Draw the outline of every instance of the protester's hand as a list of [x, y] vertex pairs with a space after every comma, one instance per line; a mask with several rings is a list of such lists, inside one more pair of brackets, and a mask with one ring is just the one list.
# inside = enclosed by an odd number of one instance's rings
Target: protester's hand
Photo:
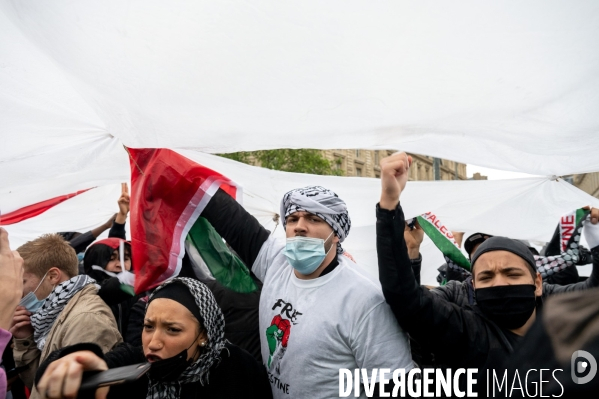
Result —
[[586, 223], [583, 229], [586, 241], [591, 249], [599, 246], [599, 208], [595, 208], [585, 207], [585, 209], [590, 209], [590, 224]]
[[16, 251], [11, 251], [8, 236], [8, 232], [4, 229], [0, 227], [0, 328], [9, 330], [14, 312], [22, 296], [23, 290], [23, 260]]
[[404, 229], [404, 238], [408, 249], [409, 259], [418, 259], [420, 253], [419, 249], [424, 237], [424, 232], [418, 222], [419, 221], [415, 221], [413, 229], [409, 227], [407, 222]]
[[17, 339], [23, 339], [27, 338], [33, 334], [34, 330], [31, 324], [30, 318], [32, 314], [31, 312], [27, 311], [27, 309], [21, 306], [17, 306], [16, 310], [13, 316], [11, 326], [9, 332]]
[[[78, 351], [63, 357], [49, 364], [43, 375], [37, 385], [37, 389], [41, 397], [50, 399], [63, 398], [76, 398], [81, 384], [82, 375], [84, 371], [103, 371], [108, 369], [107, 364], [100, 358], [90, 351]], [[106, 398], [109, 387], [96, 389], [96, 399], [101, 398]]]
[[592, 224], [598, 224], [599, 222], [599, 208], [595, 208], [587, 207], [587, 209], [590, 209], [590, 219]]
[[381, 171], [381, 181], [382, 187], [380, 205], [381, 209], [394, 210], [399, 202], [399, 197], [405, 186], [408, 179], [408, 172], [409, 168], [412, 163], [412, 157], [407, 155], [405, 152], [399, 152], [384, 158], [380, 161]]
[[121, 186], [122, 190], [121, 195], [118, 200], [119, 212], [117, 216], [115, 221], [120, 224], [125, 224], [127, 216], [130, 210], [130, 199], [128, 191], [128, 187], [127, 183], [122, 183]]
[[130, 197], [128, 191], [128, 187], [127, 183], [122, 183], [121, 188], [122, 186], [122, 192], [120, 197], [119, 198], [118, 202], [119, 210], [119, 214], [127, 216], [130, 210]]

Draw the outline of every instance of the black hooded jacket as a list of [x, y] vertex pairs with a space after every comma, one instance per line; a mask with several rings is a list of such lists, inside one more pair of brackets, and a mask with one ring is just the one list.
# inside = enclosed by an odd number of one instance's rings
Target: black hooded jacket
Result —
[[431, 349], [438, 364], [445, 364], [451, 368], [479, 368], [478, 382], [484, 384], [485, 369], [501, 369], [503, 364], [522, 338], [508, 330], [501, 328], [487, 318], [477, 307], [466, 304], [458, 305], [430, 292], [427, 288], [419, 285], [415, 278], [404, 238], [405, 217], [399, 204], [394, 211], [382, 210], [377, 204], [377, 249], [379, 269], [379, 277], [385, 297], [402, 328], [423, 345]]

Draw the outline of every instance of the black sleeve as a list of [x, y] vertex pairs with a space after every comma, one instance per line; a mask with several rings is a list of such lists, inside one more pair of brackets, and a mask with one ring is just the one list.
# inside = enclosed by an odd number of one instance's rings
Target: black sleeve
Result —
[[[272, 398], [272, 392], [267, 373], [265, 367], [254, 359], [249, 353], [234, 345], [227, 343], [226, 348], [221, 353], [221, 360], [219, 365], [210, 369], [210, 384], [214, 395], [209, 397], [236, 398], [263, 399], [268, 399]], [[185, 397], [182, 393], [181, 397]]]
[[134, 346], [128, 343], [120, 343], [104, 355], [104, 358], [109, 368], [114, 368], [147, 362], [141, 346]]
[[201, 215], [209, 221], [218, 233], [235, 251], [246, 265], [251, 268], [263, 244], [268, 238], [270, 234], [266, 229], [233, 198], [221, 189], [219, 189], [210, 201], [204, 210]]
[[[544, 297], [560, 293], [585, 290], [590, 288], [599, 287], [599, 245], [591, 250], [593, 260], [592, 273], [585, 281], [577, 283], [565, 285], [549, 284], [543, 284]], [[576, 266], [568, 266], [572, 268]]]
[[559, 224], [558, 224], [551, 239], [547, 244], [544, 249], [543, 255], [546, 256], [556, 256], [561, 254], [561, 248], [560, 237]]
[[419, 253], [419, 254], [418, 258], [414, 259], [410, 259], [412, 270], [417, 283], [417, 284], [421, 284], [421, 272], [422, 258], [422, 254]]
[[112, 306], [128, 300], [132, 298], [132, 296], [121, 289], [121, 284], [117, 277], [110, 277], [98, 283], [100, 285], [100, 289], [98, 293], [100, 297], [108, 306]]
[[543, 282], [549, 284], [566, 285], [578, 283], [580, 281], [580, 277], [577, 269], [575, 265], [571, 265], [551, 275], [545, 276], [543, 278]]
[[109, 231], [108, 236], [110, 238], [120, 238], [124, 240], [126, 240], [126, 232], [125, 228], [126, 222], [122, 224], [118, 223], [114, 220], [113, 223]]
[[128, 325], [126, 333], [124, 337], [124, 341], [136, 347], [142, 345], [141, 337], [143, 328], [143, 322], [145, 314], [146, 302], [140, 299], [133, 306], [130, 311]]
[[463, 284], [455, 281], [456, 280], [452, 280], [447, 282], [447, 284], [438, 286], [430, 290], [430, 292], [442, 298], [447, 301], [451, 302], [456, 303], [456, 297], [457, 297], [456, 293], [457, 287], [456, 289], [456, 284]]
[[489, 347], [489, 335], [483, 320], [472, 311], [446, 301], [441, 297], [430, 293], [428, 289], [417, 284], [411, 265], [404, 237], [405, 218], [399, 204], [394, 211], [382, 210], [377, 204], [377, 250], [380, 281], [385, 299], [390, 306], [401, 327], [424, 345], [431, 348], [439, 362], [470, 364], [477, 363], [482, 364], [486, 358]]
[[74, 248], [76, 253], [84, 252], [89, 245], [94, 242], [96, 238], [93, 235], [91, 231], [89, 231], [80, 235], [69, 241], [70, 246]]

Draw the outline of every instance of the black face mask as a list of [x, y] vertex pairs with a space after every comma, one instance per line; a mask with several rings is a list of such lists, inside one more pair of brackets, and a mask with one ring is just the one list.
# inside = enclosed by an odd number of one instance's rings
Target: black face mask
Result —
[[536, 299], [535, 294], [536, 286], [531, 284], [524, 284], [520, 285], [508, 285], [485, 288], [480, 288], [475, 290], [477, 305], [483, 312], [486, 316], [500, 327], [510, 330], [516, 329], [524, 325], [534, 311], [536, 304]]
[[151, 364], [149, 375], [151, 379], [155, 381], [170, 382], [177, 380], [182, 373], [193, 363], [193, 357], [188, 360], [187, 357], [188, 356], [187, 351], [195, 342], [195, 340], [189, 348], [185, 349], [177, 355], [169, 358], [157, 361]]

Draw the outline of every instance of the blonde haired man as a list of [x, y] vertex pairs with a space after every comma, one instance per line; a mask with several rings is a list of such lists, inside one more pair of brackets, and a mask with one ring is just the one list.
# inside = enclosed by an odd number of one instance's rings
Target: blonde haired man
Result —
[[[21, 376], [26, 385], [31, 388], [39, 362], [44, 360], [51, 352], [64, 347], [80, 343], [93, 342], [100, 346], [105, 353], [122, 340], [113, 315], [110, 309], [98, 295], [98, 288], [93, 279], [86, 275], [78, 275], [78, 259], [72, 247], [59, 234], [46, 234], [17, 248], [24, 262], [23, 287], [23, 298], [14, 315], [10, 332], [15, 338], [14, 355], [16, 366], [30, 366]], [[31, 398], [39, 397], [38, 392], [33, 388]]]

